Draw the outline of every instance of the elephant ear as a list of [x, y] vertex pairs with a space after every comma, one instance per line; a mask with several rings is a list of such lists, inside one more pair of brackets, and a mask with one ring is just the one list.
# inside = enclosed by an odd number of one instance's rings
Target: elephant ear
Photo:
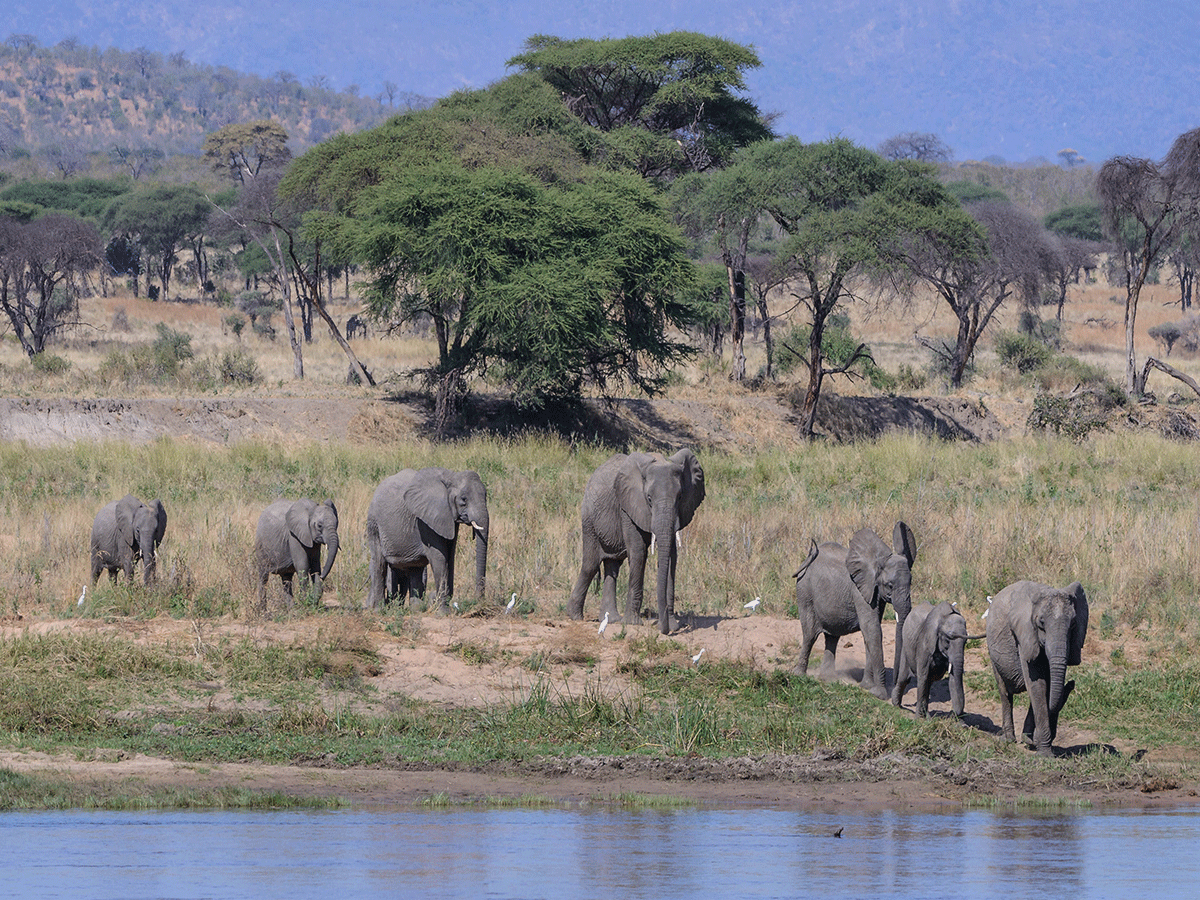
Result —
[[1074, 582], [1065, 590], [1073, 602], [1075, 614], [1075, 621], [1070, 634], [1070, 640], [1067, 661], [1068, 665], [1080, 665], [1082, 650], [1086, 637], [1089, 609], [1087, 598], [1083, 588], [1079, 582]]
[[449, 500], [449, 478], [451, 473], [444, 469], [436, 468], [426, 468], [418, 471], [404, 493], [403, 501], [419, 520], [423, 522], [442, 538], [448, 541], [454, 539], [456, 532], [455, 516]]
[[851, 578], [865, 601], [874, 608], [878, 603], [878, 594], [876, 580], [880, 566], [890, 557], [891, 551], [873, 530], [864, 527], [851, 538], [847, 549], [846, 566]]
[[323, 503], [323, 505], [329, 507], [333, 514], [335, 520], [339, 519], [338, 518], [338, 513], [334, 502], [332, 498], [327, 498]]
[[916, 557], [916, 542], [912, 530], [902, 521], [896, 521], [893, 532], [893, 546], [895, 553], [905, 557], [911, 569]]
[[679, 505], [680, 528], [686, 527], [691, 521], [695, 513], [705, 496], [704, 472], [695, 454], [689, 449], [684, 448], [671, 457], [672, 461], [683, 467], [683, 487]]
[[134, 520], [137, 509], [143, 504], [132, 494], [128, 494], [116, 504], [115, 516], [117, 531], [122, 543], [132, 546], [135, 535]]
[[292, 503], [286, 511], [285, 518], [289, 532], [306, 548], [312, 548], [314, 544], [314, 537], [312, 532], [311, 515], [313, 508], [311, 501], [305, 500], [300, 500]]
[[1038, 635], [1038, 630], [1035, 620], [1040, 608], [1048, 597], [1047, 589], [1039, 585], [1034, 587], [1033, 592], [1024, 597], [1018, 596], [1012, 601], [1010, 620], [1013, 633], [1016, 639], [1020, 656], [1028, 663], [1033, 663], [1044, 650]]
[[167, 524], [167, 515], [164, 504], [157, 498], [148, 506], [155, 518], [156, 523], [154, 535], [154, 540], [155, 546], [160, 545], [164, 537]]
[[647, 532], [651, 530], [651, 510], [645, 495], [645, 478], [647, 470], [656, 457], [652, 454], [637, 453], [629, 455], [621, 464], [614, 480], [614, 488], [619, 506], [640, 530]]

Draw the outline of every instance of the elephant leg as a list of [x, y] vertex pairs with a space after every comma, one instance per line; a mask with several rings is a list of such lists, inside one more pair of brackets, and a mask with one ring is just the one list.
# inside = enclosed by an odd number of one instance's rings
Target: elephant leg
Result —
[[865, 653], [865, 658], [861, 686], [868, 691], [881, 699], [887, 700], [888, 696], [885, 683], [884, 664], [882, 645], [882, 629], [879, 614], [865, 603], [856, 603]]
[[1075, 682], [1073, 679], [1066, 682], [1063, 687], [1062, 698], [1057, 708], [1050, 711], [1050, 736], [1051, 744], [1056, 739], [1059, 715], [1071, 693], [1075, 687]]
[[824, 637], [824, 651], [821, 666], [819, 672], [819, 679], [826, 681], [836, 680], [836, 656], [838, 644], [841, 636], [825, 632]]
[[[1052, 755], [1050, 716], [1048, 706], [1048, 679], [1030, 678], [1027, 682], [1030, 703], [1021, 737], [1041, 755]], [[1032, 732], [1028, 730], [1030, 725], [1034, 725]]]
[[621, 560], [605, 560], [602, 564], [603, 570], [601, 607], [600, 618], [608, 616], [610, 621], [615, 622], [620, 616], [617, 606], [617, 583]]
[[453, 579], [452, 560], [448, 558], [445, 548], [426, 547], [426, 553], [433, 580], [433, 589], [432, 594], [437, 603], [438, 612], [444, 613], [449, 611], [453, 590]]
[[[626, 540], [628, 551], [629, 573], [625, 616], [624, 620], [625, 624], [638, 624], [643, 600], [644, 582], [648, 545], [642, 540], [641, 535], [635, 528], [631, 528], [632, 535], [627, 535]], [[667, 552], [664, 548], [659, 552]]]
[[917, 703], [916, 710], [918, 718], [924, 718], [928, 717], [928, 704], [930, 691], [932, 683], [928, 666], [919, 666], [917, 673]]
[[567, 607], [568, 617], [574, 620], [582, 620], [585, 600], [587, 592], [596, 575], [599, 567], [598, 563], [591, 565], [585, 561], [572, 590]]
[[[891, 695], [891, 700], [894, 706], [901, 707], [904, 695], [908, 689], [912, 674], [907, 660], [906, 659], [901, 662], [900, 667], [896, 674]], [[920, 678], [918, 673], [918, 698], [920, 689]]]
[[802, 620], [802, 639], [799, 658], [795, 671], [799, 675], [807, 675], [809, 660], [813, 646], [819, 633], [814, 624]]
[[293, 598], [293, 573], [287, 573], [280, 576], [284, 592], [288, 597], [289, 599]]
[[372, 543], [370, 551], [370, 584], [367, 602], [368, 608], [378, 608], [389, 595], [388, 574], [388, 565], [382, 553], [381, 549]]
[[1002, 723], [1001, 725], [1003, 737], [1010, 742], [1015, 742], [1013, 715], [1013, 696], [999, 670], [993, 662], [993, 670], [1000, 698]]

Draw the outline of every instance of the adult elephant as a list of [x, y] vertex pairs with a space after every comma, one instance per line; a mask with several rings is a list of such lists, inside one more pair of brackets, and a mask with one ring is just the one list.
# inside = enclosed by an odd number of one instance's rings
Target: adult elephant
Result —
[[167, 515], [161, 500], [155, 499], [148, 505], [131, 494], [105, 505], [94, 517], [90, 541], [91, 581], [94, 587], [102, 570], [107, 570], [111, 580], [115, 582], [118, 569], [123, 569], [127, 580], [132, 581], [134, 567], [138, 559], [142, 559], [144, 583], [149, 586], [156, 579], [156, 552], [165, 534]]
[[829, 681], [836, 677], [836, 652], [839, 639], [846, 635], [862, 631], [866, 657], [860, 686], [882, 699], [887, 699], [882, 642], [882, 618], [886, 604], [891, 603], [897, 616], [894, 671], [899, 670], [905, 621], [911, 608], [911, 567], [916, 557], [916, 545], [911, 529], [901, 520], [893, 528], [893, 544], [891, 548], [870, 528], [861, 529], [851, 539], [847, 548], [833, 542], [813, 544], [807, 559], [795, 573], [797, 604], [803, 635], [798, 672], [806, 675], [811, 651], [818, 635], [824, 634], [825, 648], [819, 676]]
[[585, 488], [582, 504], [582, 566], [568, 602], [568, 613], [572, 619], [582, 619], [586, 592], [603, 565], [601, 617], [617, 620], [616, 581], [622, 560], [629, 559], [629, 574], [624, 623], [637, 624], [640, 620], [646, 561], [652, 543], [658, 546], [656, 589], [659, 631], [665, 635], [679, 627], [674, 615], [675, 585], [679, 532], [689, 524], [705, 495], [704, 473], [698, 459], [690, 449], [681, 449], [669, 458], [656, 453], [615, 454], [592, 474]]
[[925, 718], [928, 714], [928, 700], [932, 684], [948, 674], [952, 712], [960, 718], [964, 712], [963, 673], [966, 641], [983, 636], [969, 636], [965, 619], [949, 601], [943, 601], [935, 607], [928, 602], [914, 603], [905, 623], [901, 660], [896, 671], [891, 703], [900, 706], [911, 679], [915, 674], [917, 691], [916, 710], [918, 717]]
[[[259, 594], [261, 602], [265, 602], [265, 588], [270, 575], [279, 575], [287, 596], [293, 597], [293, 576], [298, 574], [302, 581], [308, 580], [318, 599], [338, 552], [339, 545], [337, 508], [331, 498], [321, 503], [306, 498], [293, 501], [281, 500], [271, 503], [261, 514], [256, 527], [255, 551], [260, 581]], [[320, 561], [322, 544], [327, 550], [323, 568]]]
[[367, 531], [371, 572], [368, 606], [373, 608], [411, 587], [414, 593], [423, 588], [424, 578], [422, 571], [427, 564], [431, 568], [435, 594], [442, 610], [446, 610], [454, 592], [454, 564], [459, 525], [470, 525], [476, 537], [476, 591], [480, 599], [484, 597], [489, 530], [489, 518], [486, 489], [477, 472], [431, 467], [418, 470], [406, 469], [384, 479], [375, 491], [368, 510]]
[[1065, 680], [1066, 666], [1079, 665], [1088, 624], [1088, 600], [1079, 581], [1062, 590], [1032, 581], [1019, 581], [1002, 589], [993, 599], [987, 614], [986, 630], [988, 650], [1000, 695], [1004, 737], [1015, 742], [1012, 695], [1028, 690], [1030, 701], [1022, 732], [1023, 739], [1043, 755], [1053, 755], [1052, 743], [1056, 736], [1058, 717], [1074, 684]]

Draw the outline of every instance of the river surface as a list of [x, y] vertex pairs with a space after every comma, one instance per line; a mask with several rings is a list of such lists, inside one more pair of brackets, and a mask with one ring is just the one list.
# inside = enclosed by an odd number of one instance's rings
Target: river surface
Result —
[[880, 810], [802, 811], [687, 808], [680, 810], [551, 809], [545, 810], [480, 809], [300, 812], [0, 812], [0, 898], [315, 898], [442, 897], [487, 898], [760, 898], [776, 897], [901, 898], [1145, 897], [1194, 896], [1200, 889], [1200, 810], [1191, 808], [1038, 814], [967, 810], [934, 813]]

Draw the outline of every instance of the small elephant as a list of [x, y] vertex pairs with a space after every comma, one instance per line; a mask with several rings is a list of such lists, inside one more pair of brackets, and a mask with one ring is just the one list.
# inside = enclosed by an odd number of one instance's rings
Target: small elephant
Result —
[[167, 523], [167, 514], [161, 500], [156, 499], [148, 505], [130, 494], [105, 506], [94, 517], [90, 542], [91, 581], [94, 588], [102, 570], [107, 570], [111, 580], [115, 582], [118, 568], [123, 569], [127, 580], [132, 581], [134, 567], [138, 558], [142, 558], [144, 583], [149, 586], [156, 579], [156, 550], [163, 540]]
[[1031, 700], [1022, 731], [1023, 739], [1043, 755], [1052, 755], [1059, 715], [1075, 683], [1065, 680], [1066, 666], [1080, 664], [1088, 623], [1088, 601], [1082, 586], [1076, 581], [1063, 590], [1031, 581], [1019, 581], [1002, 589], [993, 599], [987, 614], [986, 631], [988, 650], [1001, 700], [1003, 734], [1008, 741], [1015, 741], [1012, 702], [1013, 694], [1028, 690]]
[[357, 314], [353, 314], [346, 321], [345, 331], [347, 340], [358, 338], [365, 338], [367, 335], [367, 325], [365, 319]]
[[704, 471], [692, 450], [683, 448], [668, 459], [656, 453], [617, 454], [601, 465], [587, 482], [582, 503], [583, 562], [568, 603], [568, 613], [572, 619], [582, 620], [586, 592], [603, 564], [602, 616], [617, 620], [616, 583], [621, 561], [629, 559], [629, 575], [624, 624], [639, 623], [647, 555], [655, 542], [658, 548], [656, 589], [659, 631], [665, 635], [679, 627], [674, 615], [675, 585], [679, 532], [689, 524], [705, 495]]
[[[256, 529], [255, 552], [260, 580], [259, 594], [260, 602], [265, 602], [265, 588], [270, 575], [279, 574], [286, 594], [291, 598], [293, 594], [293, 576], [298, 574], [303, 581], [307, 579], [318, 597], [337, 556], [339, 546], [337, 510], [331, 498], [319, 504], [308, 498], [294, 501], [282, 500], [270, 504], [260, 515]], [[321, 545], [326, 546], [326, 559], [323, 569], [320, 564]]]
[[943, 601], [935, 607], [928, 602], [914, 604], [906, 620], [903, 636], [903, 649], [892, 692], [892, 703], [900, 707], [912, 675], [916, 676], [917, 699], [916, 710], [918, 717], [927, 718], [929, 694], [932, 684], [948, 674], [952, 709], [955, 716], [960, 717], [964, 714], [964, 693], [963, 684], [965, 645], [968, 640], [977, 639], [983, 635], [969, 636], [965, 619], [949, 602]]
[[489, 517], [486, 488], [476, 472], [431, 467], [418, 470], [406, 469], [384, 479], [375, 491], [368, 510], [367, 529], [371, 578], [367, 605], [373, 609], [386, 600], [410, 591], [415, 595], [424, 590], [424, 566], [431, 567], [435, 590], [442, 612], [447, 609], [454, 592], [454, 564], [459, 524], [470, 525], [476, 537], [476, 591], [480, 599], [484, 597], [489, 530]]
[[889, 548], [873, 530], [865, 528], [854, 534], [847, 548], [831, 541], [817, 545], [814, 540], [807, 559], [795, 573], [798, 613], [803, 633], [798, 673], [806, 674], [812, 648], [819, 634], [825, 635], [825, 650], [820, 672], [821, 679], [830, 680], [836, 677], [836, 654], [838, 640], [843, 636], [862, 631], [866, 657], [860, 686], [882, 699], [887, 699], [881, 625], [885, 606], [891, 602], [897, 617], [894, 671], [899, 669], [905, 622], [911, 608], [911, 566], [916, 556], [915, 538], [906, 523], [898, 520], [893, 529], [893, 548]]

